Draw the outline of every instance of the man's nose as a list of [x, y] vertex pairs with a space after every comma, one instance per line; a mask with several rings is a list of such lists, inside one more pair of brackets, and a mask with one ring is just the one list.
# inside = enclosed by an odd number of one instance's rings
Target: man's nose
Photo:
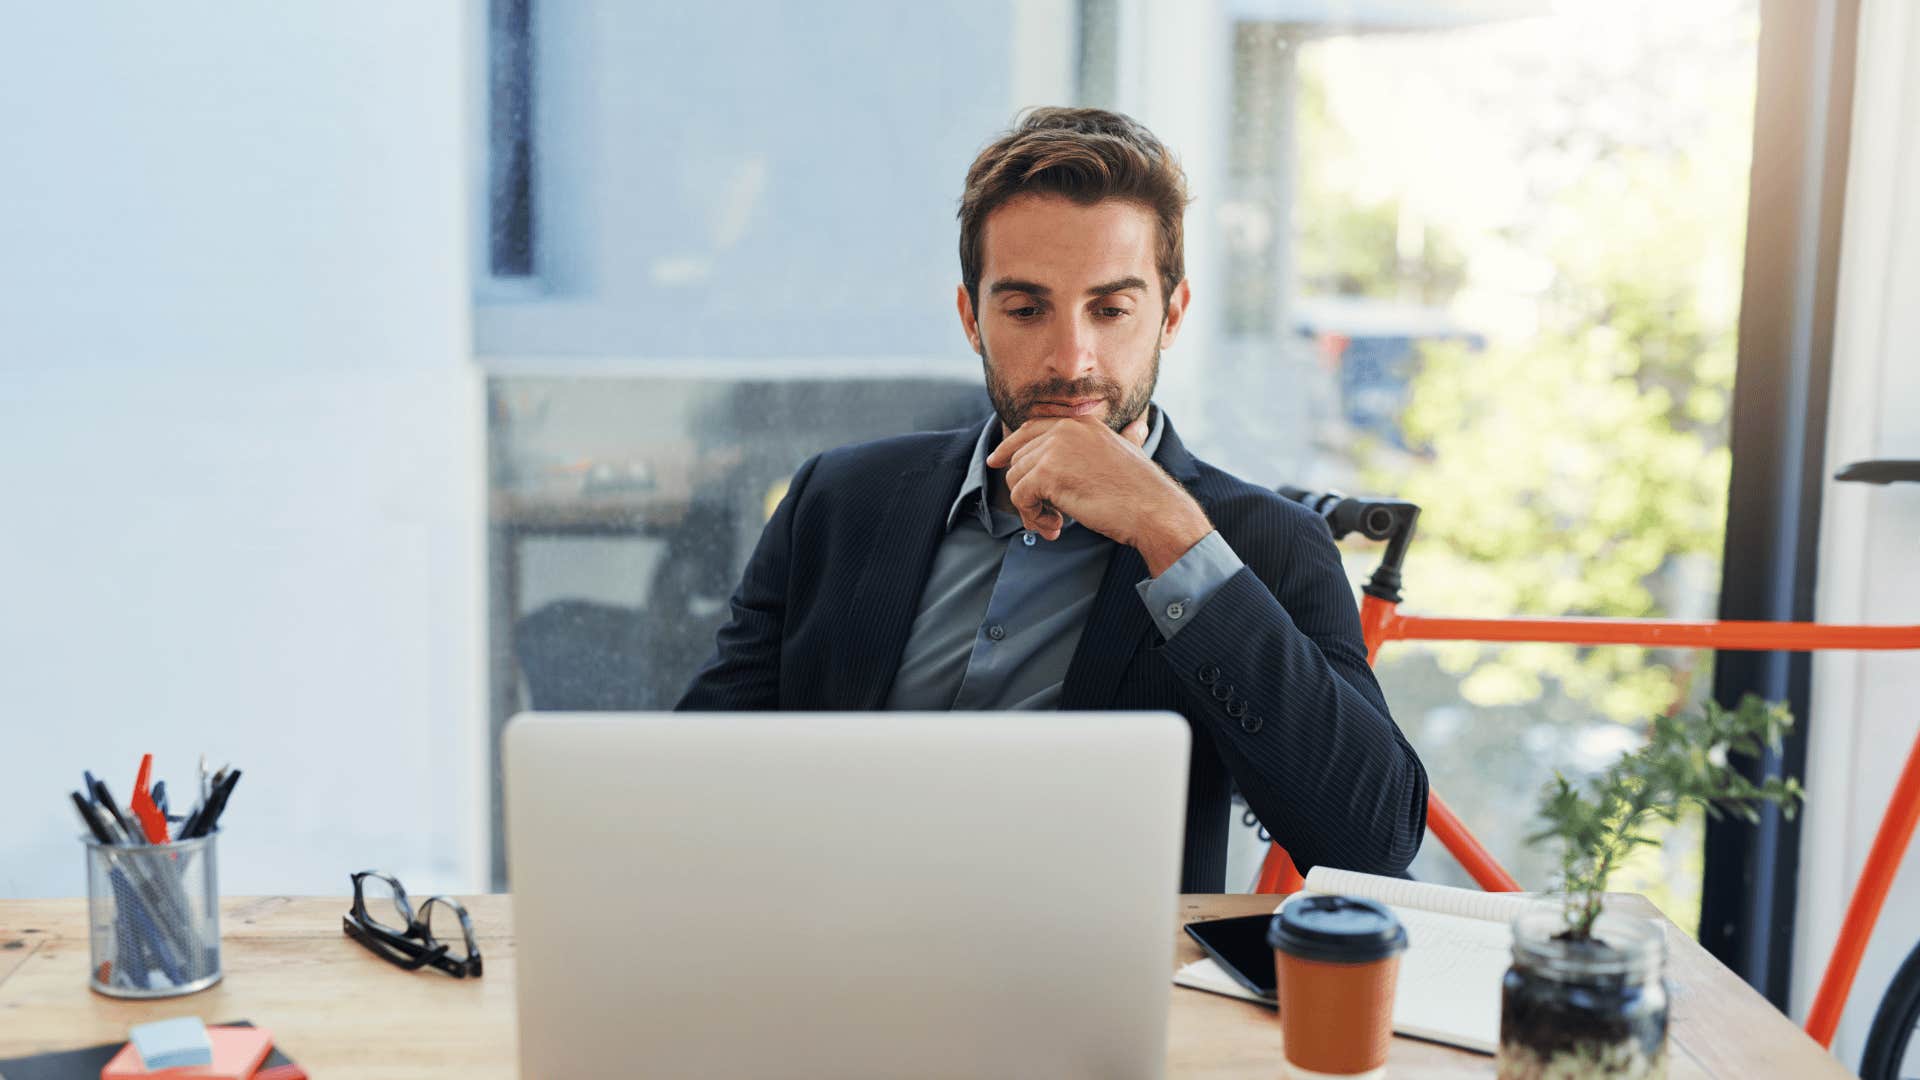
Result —
[[1096, 366], [1095, 338], [1091, 327], [1078, 317], [1057, 320], [1049, 351], [1048, 364], [1051, 374], [1063, 379], [1076, 379], [1092, 373]]

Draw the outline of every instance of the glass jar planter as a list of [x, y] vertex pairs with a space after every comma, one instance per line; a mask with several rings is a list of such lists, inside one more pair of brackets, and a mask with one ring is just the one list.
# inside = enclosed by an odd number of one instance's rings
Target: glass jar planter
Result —
[[1669, 991], [1664, 978], [1666, 951], [1661, 926], [1648, 919], [1604, 913], [1595, 923], [1590, 940], [1569, 939], [1562, 908], [1539, 904], [1514, 921], [1513, 965], [1504, 977], [1498, 1067], [1500, 1080], [1573, 1080], [1592, 1077], [1619, 1080], [1666, 1077]]

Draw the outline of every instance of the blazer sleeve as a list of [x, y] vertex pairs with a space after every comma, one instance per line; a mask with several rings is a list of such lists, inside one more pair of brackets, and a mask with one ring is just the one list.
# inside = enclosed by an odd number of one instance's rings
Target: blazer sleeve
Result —
[[1272, 590], [1247, 566], [1223, 583], [1178, 634], [1166, 640], [1162, 651], [1186, 691], [1189, 720], [1206, 725], [1248, 804], [1302, 873], [1315, 864], [1388, 875], [1403, 871], [1417, 851], [1425, 830], [1428, 781], [1424, 767], [1395, 724], [1369, 666], [1354, 598], [1329, 531], [1320, 519], [1285, 515], [1290, 526], [1279, 585]]
[[716, 650], [694, 678], [674, 708], [678, 711], [770, 710], [780, 708], [781, 662], [797, 507], [820, 457], [816, 455], [801, 466], [764, 528], [730, 602], [731, 616], [716, 634]]

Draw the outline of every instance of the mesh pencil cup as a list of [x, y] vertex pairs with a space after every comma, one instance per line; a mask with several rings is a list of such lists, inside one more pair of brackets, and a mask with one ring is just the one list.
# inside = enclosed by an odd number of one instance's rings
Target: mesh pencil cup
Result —
[[155, 845], [109, 846], [85, 836], [91, 951], [89, 986], [98, 993], [121, 998], [161, 998], [187, 994], [212, 986], [220, 980], [216, 832], [203, 837]]

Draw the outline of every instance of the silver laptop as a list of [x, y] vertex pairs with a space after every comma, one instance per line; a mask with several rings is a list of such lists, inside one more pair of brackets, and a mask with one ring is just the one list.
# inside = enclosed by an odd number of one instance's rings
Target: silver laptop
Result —
[[523, 714], [504, 733], [508, 853], [516, 938], [520, 1063], [522, 1077], [1158, 1077], [1164, 1073], [1190, 734], [1173, 713]]

